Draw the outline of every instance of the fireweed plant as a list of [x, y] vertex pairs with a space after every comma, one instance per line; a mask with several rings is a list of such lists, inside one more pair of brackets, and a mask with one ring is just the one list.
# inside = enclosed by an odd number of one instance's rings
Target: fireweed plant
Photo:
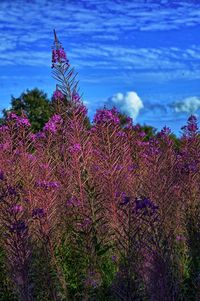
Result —
[[148, 141], [139, 125], [134, 125], [131, 118], [127, 116], [126, 125], [121, 128], [119, 114], [115, 107], [110, 110], [103, 108], [96, 111], [92, 127], [86, 126], [87, 110], [79, 93], [76, 75], [71, 67], [65, 52], [54, 31], [54, 44], [52, 50], [52, 71], [57, 83], [52, 99], [55, 113], [40, 132], [33, 133], [30, 128], [30, 123], [25, 114], [19, 116], [12, 112], [7, 116], [6, 123], [0, 127], [0, 274], [0, 300], [76, 301], [80, 300], [131, 301], [184, 301], [200, 299], [200, 232], [199, 228], [200, 220], [200, 169], [200, 140], [196, 116], [190, 116], [187, 125], [183, 127], [179, 147], [174, 145], [169, 128], [165, 127], [155, 136]]

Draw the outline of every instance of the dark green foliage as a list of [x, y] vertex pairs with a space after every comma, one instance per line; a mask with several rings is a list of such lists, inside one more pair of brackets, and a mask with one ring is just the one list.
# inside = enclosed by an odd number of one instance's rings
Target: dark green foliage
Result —
[[7, 112], [11, 111], [16, 113], [20, 116], [23, 110], [31, 123], [31, 127], [34, 132], [36, 132], [42, 129], [44, 125], [49, 119], [52, 116], [53, 112], [53, 108], [51, 102], [47, 99], [47, 94], [43, 92], [43, 91], [36, 88], [35, 89], [29, 90], [27, 88], [27, 91], [22, 93], [18, 98], [16, 98], [12, 96], [11, 103], [11, 109], [9, 110], [3, 110], [4, 118], [6, 117]]
[[0, 301], [17, 301], [17, 299], [15, 295], [14, 294], [12, 285], [8, 275], [7, 274], [6, 268], [5, 253], [1, 246], [0, 248]]
[[122, 113], [119, 112], [119, 114], [120, 124], [122, 128], [126, 125], [127, 121], [126, 120], [128, 116], [126, 114]]
[[175, 134], [171, 134], [169, 135], [173, 142], [174, 142], [174, 146], [176, 150], [179, 150], [180, 149], [180, 145], [181, 145], [180, 139], [177, 138]]
[[150, 138], [155, 137], [157, 130], [157, 129], [151, 126], [143, 124], [145, 125], [141, 126], [141, 131], [143, 131], [147, 134], [146, 135], [144, 139], [146, 141], [148, 141]]
[[193, 214], [188, 214], [186, 219], [187, 239], [188, 251], [190, 260], [189, 263], [189, 277], [185, 280], [186, 292], [187, 290], [186, 296], [191, 296], [186, 300], [191, 301], [195, 300], [193, 301], [199, 300], [200, 296], [200, 242], [200, 206], [196, 207], [194, 211], [193, 209]]

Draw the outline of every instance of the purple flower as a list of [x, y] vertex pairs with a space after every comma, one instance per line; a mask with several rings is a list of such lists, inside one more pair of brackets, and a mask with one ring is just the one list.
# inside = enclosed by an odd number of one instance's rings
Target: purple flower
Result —
[[113, 110], [107, 110], [105, 109], [101, 110], [97, 110], [97, 112], [94, 118], [94, 122], [98, 124], [112, 121], [115, 124], [119, 124], [120, 122], [120, 118], [119, 120], [118, 114], [115, 108], [111, 109]]
[[116, 165], [116, 170], [122, 170], [123, 168], [123, 166], [119, 164]]
[[198, 171], [198, 167], [196, 162], [194, 160], [193, 162], [187, 163], [185, 163], [182, 169], [182, 173], [184, 173], [188, 175], [190, 172], [196, 172]]
[[40, 131], [41, 132], [39, 132], [35, 134], [35, 138], [39, 138], [38, 139], [42, 138], [46, 138], [46, 137], [45, 133], [44, 133]]
[[0, 132], [5, 132], [10, 128], [7, 126], [4, 125], [0, 126]]
[[55, 39], [52, 52], [52, 67], [53, 69], [56, 63], [62, 64], [63, 63], [64, 63], [68, 65], [69, 67], [69, 61], [66, 56], [64, 49], [62, 46], [62, 45], [58, 40], [55, 34]]
[[29, 203], [31, 201], [27, 198], [25, 198], [24, 201], [25, 203]]
[[18, 115], [16, 115], [16, 114], [11, 112], [10, 114], [9, 112], [7, 119], [9, 120], [18, 119]]
[[21, 118], [19, 119], [18, 120], [18, 125], [24, 125], [28, 127], [31, 126], [31, 125], [28, 119], [26, 118]]
[[77, 144], [72, 145], [74, 146], [69, 147], [69, 152], [73, 153], [78, 152], [81, 150], [81, 145], [77, 143]]
[[16, 189], [14, 187], [10, 186], [9, 186], [7, 190], [9, 195], [14, 196], [18, 195], [17, 194]]
[[46, 125], [44, 127], [44, 131], [47, 131], [52, 133], [56, 133], [57, 129], [56, 125], [50, 122], [46, 123]]
[[28, 159], [32, 161], [36, 160], [36, 155], [29, 153], [28, 152], [27, 157]]
[[94, 127], [92, 127], [89, 131], [89, 132], [94, 133], [98, 130]]
[[12, 206], [10, 210], [10, 212], [15, 213], [19, 213], [23, 211], [24, 210], [23, 206], [19, 205], [15, 204], [17, 205]]
[[135, 170], [139, 168], [138, 164], [134, 164], [129, 166], [128, 165], [128, 170], [131, 171]]
[[58, 127], [63, 121], [62, 117], [60, 115], [56, 115], [56, 114], [52, 116], [50, 120], [46, 123], [43, 129], [45, 131], [53, 133], [53, 134], [57, 132], [58, 128]]
[[76, 113], [79, 114], [80, 113], [84, 115], [86, 115], [88, 111], [88, 110], [83, 104], [79, 104], [79, 105], [76, 109]]
[[125, 137], [126, 135], [126, 133], [121, 130], [116, 134], [120, 137]]
[[40, 181], [42, 180], [38, 180], [36, 183], [36, 187], [44, 188], [44, 189], [48, 190], [50, 188], [58, 188], [59, 186], [58, 182], [47, 182], [46, 180]]
[[144, 138], [146, 135], [147, 134], [143, 131], [139, 133], [139, 136], [142, 138]]
[[3, 182], [4, 178], [4, 173], [1, 169], [0, 172], [0, 180], [2, 180]]
[[197, 120], [196, 116], [192, 115], [188, 118], [187, 124], [188, 125], [181, 128], [184, 132], [184, 135], [187, 137], [192, 137], [197, 133], [198, 129]]
[[130, 197], [126, 196], [126, 195], [123, 191], [122, 196], [122, 202], [119, 204], [123, 206], [123, 205], [127, 205], [130, 201]]
[[17, 115], [14, 113], [9, 113], [8, 117], [6, 118], [9, 120], [15, 120], [16, 124], [16, 126], [23, 126], [30, 127], [31, 125], [28, 119]]
[[80, 200], [79, 200], [74, 196], [73, 196], [67, 201], [66, 205], [70, 207], [71, 206], [80, 206], [81, 204]]
[[158, 208], [158, 206], [157, 206], [149, 199], [145, 197], [140, 197], [142, 198], [136, 198], [135, 201], [135, 210], [137, 214], [139, 211], [143, 211], [144, 215], [152, 214], [155, 213]]
[[91, 222], [90, 218], [85, 218], [83, 222], [81, 223], [77, 223], [77, 226], [82, 229], [85, 229], [89, 224], [90, 226]]
[[184, 236], [180, 235], [179, 234], [176, 238], [177, 241], [185, 241], [186, 240]]
[[20, 220], [18, 220], [18, 221], [12, 224], [9, 229], [11, 233], [21, 233], [25, 232], [28, 228], [28, 227], [25, 223], [24, 221]]
[[81, 98], [77, 92], [73, 91], [72, 96], [72, 100], [76, 102], [80, 102], [79, 101]]
[[62, 102], [65, 98], [65, 97], [61, 91], [57, 89], [56, 90], [53, 95], [53, 97], [52, 97], [54, 101], [61, 100]]
[[39, 219], [45, 217], [46, 215], [43, 208], [36, 208], [32, 210], [32, 217], [33, 219], [37, 219], [38, 218]]
[[59, 188], [59, 183], [57, 182], [49, 182], [48, 185], [48, 187], [55, 188]]
[[121, 195], [120, 192], [116, 191], [118, 192], [115, 192], [115, 197], [119, 197]]
[[126, 123], [130, 125], [131, 123], [132, 125], [133, 119], [131, 117], [127, 117], [126, 119]]
[[35, 141], [36, 137], [36, 134], [31, 133], [29, 137], [30, 137], [31, 141]]
[[140, 131], [141, 130], [141, 126], [138, 124], [134, 126], [133, 125], [133, 130], [136, 131]]
[[114, 255], [111, 257], [112, 261], [116, 262], [117, 257]]
[[0, 149], [4, 150], [8, 149], [10, 145], [9, 144], [8, 142], [4, 142], [6, 143], [1, 143], [0, 145]]

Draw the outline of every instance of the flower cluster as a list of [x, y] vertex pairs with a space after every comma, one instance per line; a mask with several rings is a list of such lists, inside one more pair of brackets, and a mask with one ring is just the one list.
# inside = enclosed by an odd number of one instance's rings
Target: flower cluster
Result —
[[63, 47], [59, 49], [53, 49], [52, 52], [52, 68], [54, 68], [56, 63], [65, 63], [69, 66], [70, 66], [69, 64], [69, 60], [67, 58]]
[[55, 39], [52, 52], [52, 68], [54, 68], [56, 63], [60, 63], [60, 64], [64, 63], [68, 65], [66, 66], [70, 66], [69, 64], [69, 60], [67, 59], [66, 54], [63, 47], [62, 48], [62, 44], [58, 41], [56, 34], [54, 32], [55, 36]]
[[75, 206], [80, 206], [81, 204], [80, 200], [78, 199], [76, 198], [78, 197], [72, 196], [66, 203], [67, 207], [70, 206], [68, 207]]
[[9, 128], [9, 127], [5, 125], [1, 125], [3, 126], [0, 126], [0, 132], [6, 132]]
[[85, 218], [82, 223], [79, 223], [78, 221], [77, 226], [80, 228], [78, 229], [84, 230], [90, 225], [91, 225], [92, 222], [90, 218]]
[[53, 94], [52, 99], [55, 101], [59, 101], [57, 100], [64, 101], [65, 97], [61, 91], [57, 89], [56, 90]]
[[72, 153], [79, 152], [81, 149], [81, 145], [77, 143], [77, 144], [72, 145], [74, 146], [69, 147], [69, 152]]
[[133, 164], [129, 166], [128, 167], [128, 171], [133, 171], [139, 169], [139, 165], [137, 164]]
[[35, 219], [39, 219], [45, 217], [46, 215], [43, 208], [36, 208], [32, 210], [32, 218]]
[[0, 172], [0, 180], [2, 180], [3, 182], [4, 178], [4, 173], [1, 169]]
[[133, 129], [133, 121], [131, 117], [127, 117], [126, 119], [126, 123], [125, 128], [128, 129]]
[[122, 196], [122, 200], [120, 204], [120, 205], [124, 206], [122, 205], [127, 205], [130, 201], [130, 197], [126, 196], [126, 195], [123, 191]]
[[183, 131], [185, 136], [187, 137], [190, 136], [188, 137], [194, 136], [197, 132], [198, 130], [197, 119], [195, 115], [191, 115], [188, 119], [187, 125], [181, 128]]
[[144, 215], [151, 215], [155, 213], [157, 211], [158, 207], [158, 206], [155, 205], [149, 198], [143, 197], [137, 197], [135, 200], [135, 209], [136, 213], [140, 212], [142, 211]]
[[75, 103], [76, 113], [83, 113], [81, 114], [86, 115], [88, 110], [82, 102], [81, 104], [81, 96], [75, 91], [74, 90], [71, 96], [71, 98], [73, 102], [74, 105]]
[[79, 102], [81, 98], [77, 92], [73, 91], [72, 96], [72, 100], [75, 102]]
[[46, 136], [44, 132], [40, 131], [35, 134], [31, 133], [30, 136], [31, 141], [35, 142], [37, 138], [38, 139], [42, 139], [46, 138]]
[[115, 108], [114, 108], [110, 110], [105, 109], [101, 110], [97, 110], [97, 112], [94, 118], [94, 122], [98, 124], [100, 123], [109, 122], [111, 121], [115, 123], [115, 124], [119, 124], [120, 122], [120, 118], [119, 120], [118, 114]]
[[7, 120], [14, 120], [16, 124], [17, 127], [23, 126], [30, 127], [31, 125], [28, 119], [17, 115], [14, 113], [10, 113], [7, 118]]
[[121, 130], [116, 134], [120, 137], [126, 137], [126, 133]]
[[57, 182], [48, 182], [45, 180], [41, 181], [39, 179], [36, 183], [36, 187], [38, 187], [43, 188], [47, 190], [53, 188], [59, 188], [59, 183]]
[[164, 138], [170, 135], [171, 133], [171, 129], [170, 128], [165, 126], [166, 127], [162, 127], [164, 128], [158, 133], [157, 137], [160, 138]]
[[10, 145], [8, 144], [10, 143], [6, 142], [4, 143], [0, 143], [0, 149], [4, 151], [8, 149]]
[[12, 196], [16, 196], [17, 194], [17, 192], [15, 188], [16, 187], [10, 186], [7, 188], [8, 195]]
[[197, 172], [198, 170], [198, 166], [196, 162], [194, 160], [193, 162], [189, 162], [184, 164], [181, 171], [184, 175], [185, 174], [189, 175], [190, 171], [192, 174], [193, 172]]
[[12, 223], [12, 224], [9, 229], [11, 233], [17, 233], [19, 234], [25, 232], [28, 228], [28, 227], [25, 223], [24, 221], [20, 220], [16, 221], [18, 222]]
[[45, 131], [53, 133], [53, 134], [57, 132], [59, 126], [63, 121], [62, 117], [59, 115], [56, 114], [52, 116], [50, 120], [46, 123], [43, 129]]
[[19, 205], [17, 204], [15, 205], [10, 208], [10, 212], [13, 213], [21, 213], [24, 209], [22, 205]]

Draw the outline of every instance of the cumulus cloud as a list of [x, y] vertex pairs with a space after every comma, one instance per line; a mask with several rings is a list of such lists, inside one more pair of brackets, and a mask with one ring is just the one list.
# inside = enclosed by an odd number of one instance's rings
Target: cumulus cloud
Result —
[[143, 103], [141, 99], [137, 94], [136, 92], [132, 91], [130, 91], [125, 94], [121, 93], [117, 93], [111, 97], [107, 99], [106, 105], [111, 108], [114, 106], [116, 107], [119, 112], [124, 113], [134, 119], [136, 119], [138, 115], [140, 110], [144, 107]]
[[172, 103], [171, 107], [176, 111], [174, 112], [182, 113], [186, 112], [187, 113], [194, 114], [199, 108], [200, 110], [200, 97], [194, 96], [192, 97], [188, 97], [180, 101], [179, 101]]

